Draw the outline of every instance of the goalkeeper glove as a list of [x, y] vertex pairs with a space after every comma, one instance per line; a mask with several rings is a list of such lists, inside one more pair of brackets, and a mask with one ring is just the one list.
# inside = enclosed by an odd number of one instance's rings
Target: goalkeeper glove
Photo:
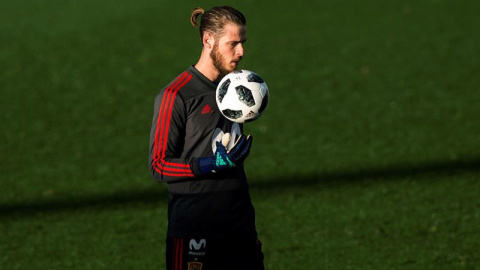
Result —
[[228, 143], [230, 134], [226, 133], [222, 139], [222, 142], [216, 142], [217, 148], [213, 156], [200, 158], [198, 160], [198, 167], [201, 174], [215, 173], [219, 171], [238, 166], [245, 160], [249, 153], [253, 138], [250, 135], [246, 136], [242, 134], [239, 136], [231, 150], [227, 152], [226, 146]]

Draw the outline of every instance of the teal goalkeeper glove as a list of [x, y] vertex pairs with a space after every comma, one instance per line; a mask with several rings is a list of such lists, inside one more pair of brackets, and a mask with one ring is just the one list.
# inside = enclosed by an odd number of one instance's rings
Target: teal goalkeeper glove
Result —
[[228, 143], [228, 139], [222, 138], [222, 142], [216, 142], [217, 148], [213, 156], [200, 158], [198, 160], [198, 167], [201, 174], [215, 173], [219, 171], [238, 166], [245, 160], [249, 153], [252, 142], [253, 137], [249, 135], [247, 136], [241, 134], [230, 151], [227, 151], [225, 147]]

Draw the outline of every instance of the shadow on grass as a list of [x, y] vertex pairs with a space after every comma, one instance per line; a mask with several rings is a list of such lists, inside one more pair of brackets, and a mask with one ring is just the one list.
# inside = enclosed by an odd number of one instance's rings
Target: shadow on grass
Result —
[[[360, 169], [353, 171], [344, 171], [320, 173], [311, 175], [302, 175], [276, 177], [272, 179], [267, 178], [256, 181], [250, 181], [250, 187], [252, 191], [259, 190], [269, 190], [269, 192], [273, 192], [295, 187], [308, 187], [316, 185], [322, 185], [331, 186], [341, 184], [346, 184], [369, 179], [382, 181], [421, 175], [430, 175], [434, 176], [447, 175], [453, 175], [463, 173], [480, 173], [480, 157], [468, 158], [451, 161], [443, 161], [412, 165], [407, 165], [403, 164], [381, 168], [365, 169]], [[150, 205], [155, 206], [166, 203], [166, 199], [167, 193], [166, 188], [153, 188], [146, 190], [140, 190], [110, 194], [102, 194], [94, 196], [50, 199], [44, 199], [36, 201], [0, 205], [0, 219], [6, 219], [10, 217], [34, 216], [39, 214], [63, 212], [92, 209], [96, 211], [100, 210], [119, 209], [137, 204], [142, 205]]]

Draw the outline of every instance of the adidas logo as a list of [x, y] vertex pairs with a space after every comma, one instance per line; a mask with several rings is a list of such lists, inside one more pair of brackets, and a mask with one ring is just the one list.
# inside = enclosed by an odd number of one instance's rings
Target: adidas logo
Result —
[[252, 111], [250, 111], [246, 116], [246, 118], [252, 117], [256, 115], [258, 113], [256, 113]]
[[214, 113], [214, 111], [207, 103], [202, 110], [201, 112], [204, 116], [206, 114], [210, 114]]
[[216, 166], [223, 166], [227, 165], [227, 164], [223, 158], [222, 157], [220, 153], [217, 153], [216, 160]]
[[216, 158], [216, 166], [219, 167], [224, 166], [233, 167], [237, 166], [227, 157], [224, 157], [227, 159], [225, 160], [220, 153], [217, 153]]

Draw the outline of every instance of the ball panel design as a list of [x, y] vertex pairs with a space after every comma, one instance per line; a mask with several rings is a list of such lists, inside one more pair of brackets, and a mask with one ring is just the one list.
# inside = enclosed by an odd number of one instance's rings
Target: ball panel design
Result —
[[240, 110], [236, 110], [226, 109], [221, 111], [224, 116], [231, 119], [237, 119], [243, 116], [243, 112]]
[[262, 96], [262, 98], [263, 98], [267, 96], [268, 96], [268, 88], [265, 82], [263, 82], [260, 86], [260, 92]]
[[258, 110], [258, 114], [261, 115], [265, 110], [268, 104], [268, 95], [265, 95], [262, 101], [262, 103], [259, 109]]
[[240, 85], [235, 87], [238, 98], [240, 101], [249, 107], [251, 107], [255, 105], [255, 101], [251, 90], [244, 86], [242, 85]]
[[247, 81], [249, 82], [253, 82], [260, 83], [260, 84], [264, 83], [264, 80], [258, 75], [254, 73], [250, 73], [247, 77]]
[[228, 79], [222, 83], [218, 89], [218, 99], [220, 103], [221, 103], [228, 90], [229, 86], [231, 82], [230, 79]]

